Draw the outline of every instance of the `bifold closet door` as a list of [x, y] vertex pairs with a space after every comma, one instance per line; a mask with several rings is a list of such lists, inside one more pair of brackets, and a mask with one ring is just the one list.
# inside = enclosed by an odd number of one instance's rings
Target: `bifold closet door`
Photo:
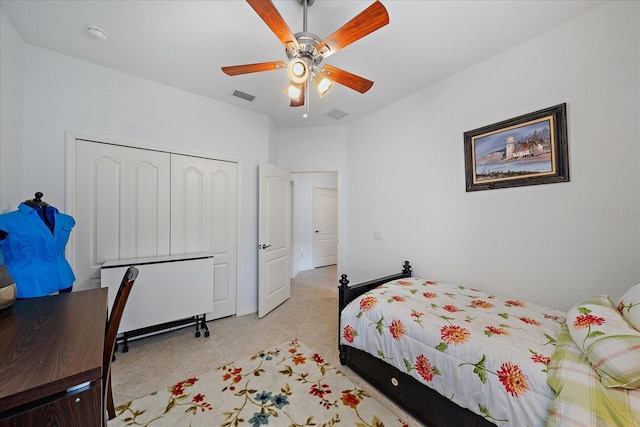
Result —
[[236, 314], [236, 282], [238, 179], [237, 163], [175, 154], [171, 154], [171, 255], [179, 255], [197, 253], [212, 253], [214, 257], [214, 281], [213, 310], [207, 317], [214, 319]]
[[124, 259], [162, 256], [170, 254], [170, 213], [167, 207], [170, 203], [170, 155], [166, 153], [76, 139], [75, 150], [75, 185], [73, 214], [77, 223], [72, 233], [73, 244], [72, 263], [76, 277], [74, 291], [99, 287], [100, 269], [105, 261]]

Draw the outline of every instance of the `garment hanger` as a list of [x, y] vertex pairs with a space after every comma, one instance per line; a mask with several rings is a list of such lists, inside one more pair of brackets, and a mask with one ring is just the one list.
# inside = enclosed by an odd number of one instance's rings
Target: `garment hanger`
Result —
[[36, 197], [33, 199], [27, 200], [23, 202], [28, 206], [36, 208], [48, 207], [49, 205], [45, 202], [41, 200], [43, 196], [43, 192], [36, 192], [34, 196]]

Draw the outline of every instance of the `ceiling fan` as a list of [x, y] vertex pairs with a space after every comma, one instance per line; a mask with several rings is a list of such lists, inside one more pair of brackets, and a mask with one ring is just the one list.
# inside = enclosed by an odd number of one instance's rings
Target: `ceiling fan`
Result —
[[323, 40], [316, 35], [307, 31], [307, 7], [313, 4], [315, 0], [296, 0], [304, 7], [303, 24], [303, 31], [293, 34], [271, 0], [246, 0], [284, 45], [288, 61], [277, 61], [221, 67], [222, 71], [230, 76], [282, 69], [286, 69], [291, 82], [285, 91], [291, 98], [290, 107], [306, 106], [303, 117], [308, 117], [308, 92], [310, 84], [314, 83], [321, 97], [327, 92], [334, 82], [343, 85], [361, 93], [367, 92], [372, 86], [374, 82], [346, 71], [330, 65], [321, 65], [322, 60], [389, 23], [387, 10], [380, 1], [376, 1], [329, 36]]

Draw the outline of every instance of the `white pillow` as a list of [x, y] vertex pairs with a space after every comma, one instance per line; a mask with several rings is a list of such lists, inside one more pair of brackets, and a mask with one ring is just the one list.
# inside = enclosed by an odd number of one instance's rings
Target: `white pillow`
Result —
[[638, 282], [625, 292], [620, 299], [617, 306], [618, 310], [626, 320], [634, 326], [638, 330], [640, 330], [640, 282]]

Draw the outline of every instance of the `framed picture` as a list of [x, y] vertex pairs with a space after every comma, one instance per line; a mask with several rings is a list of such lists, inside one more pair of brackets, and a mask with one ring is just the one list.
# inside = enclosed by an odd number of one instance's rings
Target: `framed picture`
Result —
[[464, 133], [464, 143], [466, 186], [466, 192], [561, 182], [569, 182], [568, 146], [566, 112], [566, 104], [559, 105], [513, 118]]

